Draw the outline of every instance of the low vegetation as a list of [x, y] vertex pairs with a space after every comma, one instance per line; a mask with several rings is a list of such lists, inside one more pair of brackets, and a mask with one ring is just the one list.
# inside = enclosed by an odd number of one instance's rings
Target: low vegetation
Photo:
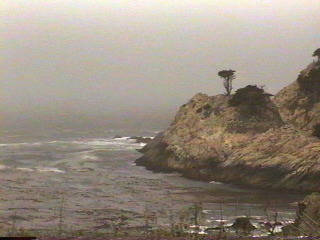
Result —
[[319, 48], [315, 50], [312, 56], [315, 57], [319, 58], [317, 60], [319, 63], [320, 61], [320, 48]]
[[297, 80], [300, 88], [307, 96], [308, 97], [310, 102], [314, 103], [319, 101], [320, 99], [320, 48], [319, 48], [314, 52], [313, 56], [319, 58], [308, 66], [308, 68], [299, 75]]
[[[136, 238], [141, 239], [168, 239], [214, 239], [227, 240], [232, 239], [245, 240], [254, 239], [258, 240], [263, 239], [296, 239], [295, 236], [284, 236], [282, 232], [276, 231], [277, 227], [286, 225], [294, 228], [293, 233], [297, 236], [308, 236], [308, 234], [292, 224], [289, 224], [282, 219], [280, 214], [277, 209], [269, 204], [265, 206], [265, 214], [266, 221], [259, 223], [260, 227], [251, 223], [251, 216], [235, 217], [233, 225], [226, 225], [224, 221], [225, 217], [221, 206], [221, 221], [211, 227], [205, 226], [207, 219], [202, 207], [202, 203], [196, 203], [191, 206], [174, 213], [171, 211], [166, 211], [167, 220], [167, 224], [164, 225], [157, 222], [159, 215], [147, 207], [142, 215], [144, 224], [136, 227], [130, 227], [126, 224], [129, 219], [124, 216], [120, 216], [118, 220], [116, 219], [103, 229], [97, 229], [93, 226], [91, 231], [76, 230], [67, 227], [63, 224], [63, 220], [59, 221], [58, 225], [56, 230], [34, 230], [19, 228], [17, 221], [13, 221], [10, 229], [0, 231], [1, 236], [10, 237], [32, 237], [36, 236], [38, 240], [57, 239], [92, 239], [97, 238], [110, 239], [115, 237], [120, 240]], [[314, 223], [316, 220], [312, 220], [308, 215], [308, 219], [313, 224], [312, 233], [320, 232], [320, 226]], [[59, 218], [63, 218], [64, 207], [63, 200], [61, 202]], [[255, 237], [256, 234], [252, 231], [257, 231], [265, 236]], [[300, 206], [302, 202], [299, 206], [298, 217], [301, 221], [301, 213]], [[307, 200], [307, 204], [303, 210], [310, 207]], [[311, 237], [320, 237], [320, 235], [313, 235]], [[305, 211], [302, 216], [306, 216]]]
[[241, 88], [236, 91], [234, 95], [229, 101], [229, 105], [232, 106], [236, 107], [242, 105], [247, 105], [252, 106], [259, 105], [263, 105], [267, 103], [266, 98], [267, 97], [273, 95], [265, 93], [264, 89], [260, 88], [255, 85], [248, 85], [247, 87]]
[[260, 88], [255, 85], [248, 85], [248, 86], [238, 89], [229, 101], [229, 105], [233, 107], [239, 107], [243, 109], [245, 115], [250, 116], [255, 114], [259, 114], [259, 110], [263, 107], [267, 105], [270, 96], [272, 96], [271, 94], [265, 93], [264, 89]]
[[313, 126], [313, 131], [312, 135], [319, 138], [320, 140], [320, 123], [317, 124]]
[[[313, 67], [311, 66], [309, 71], [307, 73], [301, 73], [298, 78], [297, 80], [300, 88], [308, 97], [309, 95], [309, 99], [315, 102], [319, 101], [320, 99], [320, 67]], [[314, 65], [318, 63], [314, 63], [310, 65]]]

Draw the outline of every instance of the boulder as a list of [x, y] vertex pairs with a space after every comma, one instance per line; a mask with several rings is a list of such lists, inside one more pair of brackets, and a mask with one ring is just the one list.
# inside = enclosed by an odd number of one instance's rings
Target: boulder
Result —
[[289, 225], [282, 228], [284, 235], [288, 236], [292, 235], [296, 235], [298, 236], [302, 235], [316, 238], [320, 238], [320, 193], [313, 193], [305, 198], [304, 200], [298, 203], [297, 217], [294, 223]]
[[253, 226], [251, 222], [249, 217], [237, 217], [235, 221], [231, 227], [237, 230], [238, 231], [250, 232], [254, 230], [255, 229], [257, 228]]

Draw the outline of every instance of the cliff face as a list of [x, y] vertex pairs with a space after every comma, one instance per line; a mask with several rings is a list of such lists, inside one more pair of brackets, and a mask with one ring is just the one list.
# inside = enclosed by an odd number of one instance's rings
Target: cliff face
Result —
[[248, 116], [244, 115], [245, 107], [239, 108], [228, 106], [228, 101], [230, 97], [224, 95], [220, 95], [212, 97], [199, 93], [192, 98], [188, 103], [182, 106], [176, 115], [170, 127], [164, 132], [160, 134], [149, 144], [144, 147], [141, 151], [145, 154], [141, 159], [137, 160], [138, 164], [146, 165], [150, 168], [157, 169], [162, 168], [174, 170], [199, 169], [206, 168], [219, 162], [223, 162], [232, 153], [233, 149], [241, 147], [245, 142], [249, 141], [255, 134], [263, 132], [271, 128], [276, 128], [284, 124], [283, 123], [276, 109], [274, 104], [269, 100], [266, 108], [259, 109], [258, 113]]
[[[303, 105], [298, 105], [296, 111], [288, 110], [287, 106], [292, 99], [300, 99], [304, 96], [300, 88], [290, 86], [275, 96], [278, 107], [270, 100], [270, 96], [266, 94], [257, 94], [257, 89], [253, 86], [249, 86], [239, 91], [233, 96], [220, 95], [211, 97], [200, 93], [196, 95], [186, 104], [180, 108], [169, 128], [158, 136], [140, 151], [145, 154], [135, 162], [153, 170], [171, 170], [183, 172], [185, 176], [192, 178], [211, 181], [235, 182], [241, 184], [279, 189], [280, 188], [300, 190], [320, 190], [320, 139], [310, 136], [310, 132], [304, 131], [291, 125], [285, 125], [281, 115], [287, 123], [293, 123], [299, 126], [309, 126], [319, 119], [319, 113], [317, 109], [320, 103], [313, 98], [312, 107], [307, 109], [304, 114], [311, 116], [300, 125], [300, 113]], [[310, 76], [305, 71], [300, 81]]]
[[309, 129], [317, 123], [320, 123], [320, 66], [319, 62], [310, 64], [305, 70], [302, 70], [297, 80], [282, 90], [275, 96], [274, 101], [278, 108], [284, 121], [287, 123], [293, 124], [296, 127]]

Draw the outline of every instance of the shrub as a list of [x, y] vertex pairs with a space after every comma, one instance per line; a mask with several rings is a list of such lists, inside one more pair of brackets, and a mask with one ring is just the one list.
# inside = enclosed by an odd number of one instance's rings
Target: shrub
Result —
[[311, 69], [307, 75], [303, 74], [300, 74], [298, 77], [297, 81], [299, 85], [300, 90], [307, 94], [311, 97], [311, 100], [318, 101], [320, 100], [320, 67], [315, 67]]
[[312, 135], [318, 137], [320, 140], [320, 123], [316, 124], [313, 126], [313, 131]]
[[265, 93], [264, 89], [260, 88], [255, 85], [249, 85], [245, 87], [238, 89], [231, 99], [228, 102], [230, 106], [236, 107], [241, 105], [254, 106], [262, 106], [268, 103], [267, 98], [273, 95], [266, 93]]

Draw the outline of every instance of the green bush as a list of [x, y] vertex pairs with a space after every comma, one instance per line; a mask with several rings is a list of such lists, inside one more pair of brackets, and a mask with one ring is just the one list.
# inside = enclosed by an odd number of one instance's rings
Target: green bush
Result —
[[319, 101], [320, 99], [320, 68], [318, 67], [311, 69], [308, 75], [299, 74], [297, 81], [299, 85], [300, 90], [302, 90], [302, 91], [310, 96], [312, 100], [317, 101]]
[[228, 102], [230, 106], [236, 107], [241, 105], [254, 106], [261, 106], [266, 105], [268, 101], [266, 100], [272, 95], [265, 92], [263, 88], [260, 88], [255, 85], [248, 85], [248, 86], [238, 89], [233, 96]]

